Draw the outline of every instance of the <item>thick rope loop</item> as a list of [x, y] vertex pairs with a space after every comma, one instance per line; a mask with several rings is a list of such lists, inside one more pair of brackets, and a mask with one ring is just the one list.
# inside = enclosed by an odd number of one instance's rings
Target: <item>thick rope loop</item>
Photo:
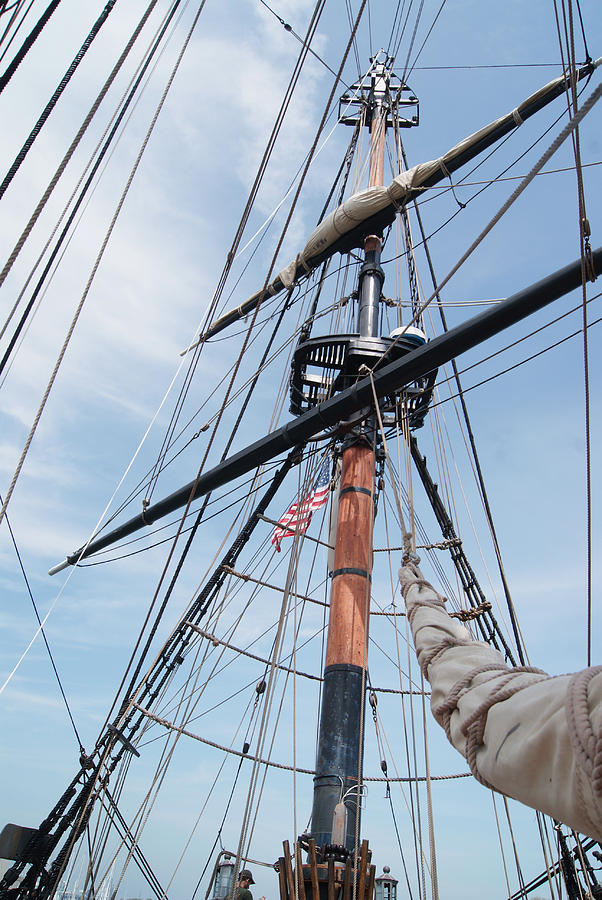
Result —
[[570, 679], [566, 694], [565, 709], [570, 740], [576, 759], [585, 773], [591, 780], [593, 793], [597, 802], [602, 806], [602, 733], [594, 731], [589, 712], [589, 686], [594, 677], [602, 673], [602, 665], [586, 669], [575, 674]]

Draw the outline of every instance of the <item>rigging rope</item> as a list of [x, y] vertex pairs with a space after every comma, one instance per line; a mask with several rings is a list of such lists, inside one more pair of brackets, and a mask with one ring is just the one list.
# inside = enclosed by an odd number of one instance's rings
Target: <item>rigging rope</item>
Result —
[[61, 95], [67, 86], [73, 75], [98, 33], [116, 4], [117, 0], [108, 0], [102, 12], [92, 27], [89, 33], [36, 123], [29, 136], [13, 162], [8, 172], [0, 185], [0, 200], [7, 189], [45, 123], [52, 112]]
[[[420, 869], [419, 856], [418, 830], [416, 826], [417, 816], [420, 823], [420, 800], [417, 785], [410, 784], [409, 797], [409, 809], [412, 825], [415, 865], [418, 877]], [[414, 766], [412, 770], [412, 758], [408, 734], [409, 733], [405, 698], [402, 694], [401, 701], [402, 721], [406, 768], [409, 774], [417, 775], [417, 763], [415, 751], [414, 722], [413, 708], [410, 704], [412, 731], [412, 736], [414, 747]], [[394, 626], [396, 661], [400, 688], [403, 691], [403, 669], [401, 661], [400, 634], [397, 619], [394, 619]], [[411, 660], [408, 641], [407, 622], [405, 638], [407, 654], [408, 682], [410, 689], [413, 682], [411, 676]], [[395, 576], [390, 565], [390, 578], [393, 585]], [[418, 888], [419, 896], [422, 896], [420, 879], [418, 878]]]
[[[381, 438], [385, 460], [389, 469], [402, 535], [403, 557], [408, 557], [415, 554], [416, 545], [415, 534], [406, 530], [401, 501], [397, 490], [396, 481], [391, 464], [385, 432], [380, 411], [380, 407], [376, 393], [373, 376], [373, 370], [368, 370], [365, 374], [369, 374], [373, 395], [375, 412], [377, 417]], [[359, 374], [363, 374], [361, 368]]]
[[[242, 763], [242, 759], [241, 762], [239, 765], [243, 764]], [[381, 429], [382, 427], [382, 422], [381, 424]], [[382, 780], [384, 780], [383, 778]]]
[[[267, 4], [266, 0], [259, 0], [280, 23], [286, 31], [292, 35], [298, 41], [304, 46], [304, 39], [294, 30], [292, 26], [288, 23]], [[309, 52], [332, 74], [336, 76], [336, 73], [329, 65], [319, 54], [315, 52], [311, 46], [308, 46]], [[348, 88], [350, 87], [345, 82], [341, 82]]]
[[428, 737], [426, 725], [427, 720], [426, 701], [424, 690], [424, 675], [421, 670], [423, 692], [422, 701], [422, 708], [424, 744], [427, 802], [427, 810], [430, 856], [431, 868], [430, 868], [432, 892], [433, 900], [439, 900], [436, 849], [435, 842], [434, 823], [432, 799], [432, 791], [430, 765], [430, 760], [428, 746]]
[[[206, 321], [208, 325], [218, 300], [222, 293], [248, 218], [252, 204], [260, 184], [295, 88], [312, 39], [324, 8], [325, 0], [318, 0], [308, 27], [307, 36], [288, 87], [253, 186], [219, 282], [210, 306]], [[232, 389], [258, 315], [260, 303], [255, 308], [243, 345], [233, 369], [230, 381], [198, 472], [197, 479], [200, 475], [215, 437]], [[306, 165], [274, 255], [263, 287], [267, 287], [279, 250], [285, 236], [312, 158], [323, 126], [325, 122], [324, 118], [308, 156]], [[241, 418], [257, 381], [255, 377], [221, 459], [224, 459], [237, 431]], [[182, 389], [187, 391], [198, 361], [202, 343], [197, 348], [189, 369], [188, 384]], [[199, 515], [199, 523], [204, 509], [204, 505]], [[288, 299], [293, 295], [289, 290]]]
[[[524, 151], [503, 169], [499, 175], [495, 178], [485, 182], [483, 187], [466, 200], [465, 206], [494, 184], [532, 149], [551, 131], [553, 127], [565, 117], [566, 113], [562, 112], [540, 136]], [[456, 186], [461, 185], [491, 157], [508, 141], [516, 134], [516, 130], [511, 132], [504, 138], [469, 171], [455, 183]], [[425, 238], [426, 241], [435, 236], [463, 211], [462, 206], [453, 213], [440, 225]], [[442, 194], [447, 192], [451, 188], [445, 188], [419, 201], [420, 206], [435, 200]], [[421, 246], [421, 242], [414, 246], [415, 250]], [[517, 176], [523, 180], [529, 175]], [[391, 262], [391, 258], [382, 262]], [[587, 83], [581, 90], [586, 90]], [[535, 175], [544, 174], [538, 171]]]
[[441, 4], [429, 29], [421, 45], [414, 58], [414, 60], [407, 73], [406, 78], [415, 70], [417, 62], [442, 12], [447, 0], [442, 0]]
[[417, 314], [413, 317], [412, 324], [424, 311], [431, 302], [456, 273], [516, 200], [520, 196], [536, 175], [561, 145], [572, 133], [584, 117], [593, 107], [602, 95], [602, 83], [592, 93], [578, 112], [574, 115], [534, 166], [525, 178], [473, 242], [470, 246], [423, 304]]
[[174, 79], [206, 1], [202, 0], [167, 82], [126, 183], [93, 266], [83, 293], [70, 325], [28, 436], [0, 512], [0, 523], [7, 508], [44, 409], [68, 346], [101, 261], [134, 178]]
[[[505, 572], [492, 514], [470, 419], [463, 392], [456, 361], [452, 358], [451, 363], [458, 390], [461, 406], [477, 474], [478, 482], [492, 539], [513, 630], [518, 655], [521, 665], [525, 663], [523, 651], [523, 645], [520, 637], [516, 615]], [[440, 289], [437, 283], [432, 259], [426, 237], [418, 203], [414, 200], [414, 206], [433, 287], [436, 299], [440, 301]], [[440, 316], [444, 331], [448, 331], [446, 315], [440, 302], [438, 304]], [[407, 158], [403, 146], [400, 141], [400, 148], [407, 169]]]
[[[8, 515], [6, 515], [6, 523], [11, 541], [13, 545], [25, 584], [26, 588], [34, 609], [35, 614], [49, 657], [67, 713], [74, 731], [79, 747], [80, 754], [86, 754], [74, 720], [72, 712], [49, 644], [31, 587], [16, 540]], [[3, 498], [0, 495], [0, 504]]]
[[[131, 831], [126, 821], [107, 787], [105, 787], [100, 802], [124, 843], [128, 842], [132, 850], [133, 859], [158, 900], [163, 900], [167, 896], [152, 868]], [[105, 804], [104, 797], [108, 799], [108, 809]]]
[[[7, 0], [3, 0], [2, 8], [0, 8], [0, 17], [9, 11], [14, 10], [11, 15], [9, 21], [0, 37], [0, 46], [2, 46], [10, 31], [11, 27], [16, 19], [20, 11], [25, 4], [25, 0], [16, 0], [10, 7]], [[0, 60], [4, 58], [9, 48], [19, 31], [30, 10], [36, 0], [29, 0], [29, 4], [22, 16], [20, 21], [16, 26], [12, 35], [6, 44], [6, 46], [0, 56]]]
[[24, 58], [33, 45], [61, 1], [62, 0], [51, 0], [51, 1], [13, 59], [0, 78], [0, 93], [3, 91]]
[[[592, 634], [592, 532], [591, 425], [587, 307], [587, 280], [595, 280], [596, 274], [593, 267], [590, 243], [590, 228], [587, 216], [581, 159], [579, 130], [577, 126], [572, 136], [573, 149], [577, 182], [580, 246], [582, 266], [582, 322], [583, 346], [584, 412], [585, 469], [586, 518], [585, 522], [586, 540], [586, 621], [587, 625], [586, 652], [587, 665], [591, 666]], [[564, 71], [568, 68], [573, 76], [576, 69], [573, 14], [572, 2], [568, 4], [568, 25], [566, 6], [562, 3], [565, 39], [567, 47], [568, 64], [565, 60], [557, 4], [555, 0], [554, 5], [560, 50]], [[565, 86], [568, 111], [576, 113], [578, 109], [578, 95], [573, 77], [570, 83]]]
[[[210, 495], [206, 495], [204, 502], [198, 514], [169, 586], [145, 645], [131, 680], [130, 687], [126, 693], [126, 697], [132, 695], [136, 681], [143, 662], [172, 592], [184, 561], [187, 556], [209, 500]], [[142, 630], [128, 666], [128, 670], [133, 664], [134, 658], [142, 639], [143, 632], [150, 620], [150, 616], [165, 577], [178, 538], [182, 530], [194, 492], [194, 486], [185, 509], [167, 561], [164, 567]], [[271, 496], [295, 458], [297, 450], [288, 456], [285, 467], [276, 475], [265, 497]], [[197, 481], [200, 476], [225, 406], [226, 401], [224, 401], [213, 430], [212, 436], [198, 472]], [[226, 456], [235, 434], [238, 426], [238, 421], [232, 431], [221, 459]], [[228, 389], [228, 394], [231, 389], [239, 366], [242, 359], [242, 354], [236, 364]], [[263, 513], [266, 503], [259, 505], [259, 511]], [[127, 673], [127, 669], [119, 689], [123, 687]], [[193, 364], [195, 366], [198, 359], [198, 352]], [[252, 321], [247, 337], [250, 333], [253, 323]], [[253, 320], [256, 316], [256, 310]]]
[[398, 827], [391, 795], [390, 784], [388, 777], [388, 769], [384, 747], [379, 728], [379, 718], [377, 710], [377, 703], [370, 698], [370, 703], [372, 707], [374, 724], [377, 744], [381, 761], [381, 768], [385, 776], [386, 782], [386, 789], [385, 798], [389, 800], [390, 809], [396, 835], [399, 850], [409, 895], [410, 900], [413, 900], [413, 895], [409, 878], [409, 875]]
[[[420, 0], [420, 4], [414, 25], [409, 45], [401, 79], [402, 83], [405, 83], [408, 72], [409, 59], [413, 48], [416, 36], [423, 10], [424, 4], [424, 0]], [[398, 55], [396, 51], [395, 56]]]
[[[74, 153], [96, 112], [131, 50], [150, 14], [156, 5], [157, 0], [150, 0], [148, 7], [144, 12], [129, 40], [91, 107], [70, 146], [64, 156], [55, 173], [18, 240], [0, 274], [0, 287], [4, 282], [6, 278], [60, 178]], [[3, 335], [16, 309], [21, 296], [21, 294], [10, 312], [0, 334], [0, 338]]]
[[[541, 350], [487, 378], [480, 381], [463, 390], [465, 394], [515, 370], [525, 364], [560, 346], [575, 337], [582, 336], [582, 327], [575, 331]], [[453, 395], [444, 400], [431, 402], [431, 409], [453, 399], [459, 395]], [[602, 321], [602, 316], [589, 323], [588, 328], [590, 328]], [[473, 369], [474, 366], [468, 367]]]
[[[182, 0], [174, 0], [173, 5], [165, 20], [157, 38], [140, 71], [138, 76], [111, 129], [80, 193], [52, 251], [48, 261], [16, 328], [0, 363], [0, 375], [4, 369], [17, 341], [52, 266], [75, 218], [108, 150], [148, 68], [153, 57], [159, 48], [162, 39], [179, 5]], [[13, 261], [14, 251], [5, 267], [3, 278], [7, 274]], [[15, 310], [16, 304], [10, 314], [10, 319]], [[19, 241], [15, 249], [20, 249]], [[22, 236], [28, 233], [27, 227]], [[69, 151], [63, 161], [65, 164]]]
[[[269, 768], [274, 768], [286, 771], [295, 771], [294, 767], [283, 763], [276, 762], [269, 758], [264, 758], [244, 753], [213, 741], [161, 717], [134, 702], [133, 706], [137, 709], [147, 718], [163, 726], [169, 730], [190, 738], [227, 754], [247, 759], [253, 763]], [[378, 783], [394, 782], [401, 783], [425, 782], [427, 776], [389, 776], [377, 777], [364, 776], [363, 781]], [[471, 777], [471, 772], [441, 775], [430, 775], [431, 780], [445, 781]], [[315, 769], [308, 769], [297, 766], [296, 771], [301, 774], [315, 776]]]

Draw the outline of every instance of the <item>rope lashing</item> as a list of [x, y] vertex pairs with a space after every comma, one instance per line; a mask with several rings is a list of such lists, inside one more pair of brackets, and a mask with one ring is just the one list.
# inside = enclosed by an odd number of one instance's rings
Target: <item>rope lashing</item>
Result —
[[492, 610], [492, 604], [488, 601], [483, 601], [479, 606], [469, 609], [462, 609], [456, 612], [449, 613], [450, 617], [455, 618], [462, 622], [471, 621], [488, 611]]

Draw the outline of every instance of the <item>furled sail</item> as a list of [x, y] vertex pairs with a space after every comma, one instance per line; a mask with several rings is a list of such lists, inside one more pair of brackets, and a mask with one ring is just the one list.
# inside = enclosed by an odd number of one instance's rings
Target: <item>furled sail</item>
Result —
[[481, 783], [545, 813], [598, 841], [602, 840], [602, 667], [589, 668], [572, 675], [551, 676], [535, 668], [507, 666], [501, 654], [486, 644], [472, 639], [467, 629], [445, 611], [444, 600], [423, 577], [416, 565], [406, 565], [400, 571], [400, 581], [419, 663], [432, 688], [431, 707], [435, 718], [445, 730], [449, 740], [466, 758], [473, 774]]
[[[358, 192], [347, 199], [315, 228], [302, 250], [277, 276], [266, 288], [255, 293], [239, 306], [223, 314], [205, 332], [199, 340], [209, 339], [250, 312], [264, 299], [292, 286], [298, 279], [311, 272], [324, 261], [337, 252], [343, 253], [361, 246], [366, 234], [377, 233], [394, 221], [397, 211], [425, 189], [434, 186], [515, 128], [565, 91], [571, 77], [563, 75], [553, 80], [525, 99], [518, 107], [465, 138], [437, 159], [421, 163], [397, 175], [389, 185], [371, 187]], [[602, 61], [601, 58], [584, 66], [576, 72], [576, 80], [589, 76]]]

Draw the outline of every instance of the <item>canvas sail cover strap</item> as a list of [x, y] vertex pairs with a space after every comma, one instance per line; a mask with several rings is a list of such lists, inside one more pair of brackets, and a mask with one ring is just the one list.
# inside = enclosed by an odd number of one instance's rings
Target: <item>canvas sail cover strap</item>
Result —
[[411, 565], [400, 569], [400, 579], [419, 663], [432, 688], [431, 707], [435, 718], [445, 730], [450, 741], [466, 758], [475, 777], [485, 785], [545, 813], [598, 841], [602, 840], [602, 667], [592, 667], [572, 675], [551, 676], [531, 667], [513, 668], [506, 665], [501, 653], [484, 643], [473, 640], [467, 629], [445, 611], [444, 600], [422, 576], [419, 569]]
[[[302, 251], [264, 288], [254, 294], [238, 307], [225, 313], [202, 335], [201, 340], [210, 338], [255, 308], [264, 298], [289, 288], [299, 279], [313, 270], [336, 252], [345, 252], [361, 246], [366, 234], [380, 231], [392, 223], [398, 210], [423, 190], [438, 183], [497, 140], [511, 131], [564, 91], [569, 78], [563, 75], [551, 81], [531, 95], [513, 110], [465, 138], [437, 159], [421, 163], [397, 175], [388, 186], [374, 186], [355, 193], [332, 212], [314, 229]], [[599, 59], [582, 67], [575, 75], [576, 81], [590, 74], [602, 61]]]

